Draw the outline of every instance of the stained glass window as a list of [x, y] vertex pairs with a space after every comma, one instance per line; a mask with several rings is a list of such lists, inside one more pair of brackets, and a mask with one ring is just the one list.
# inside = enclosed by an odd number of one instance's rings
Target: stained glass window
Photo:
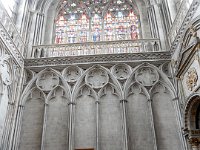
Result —
[[102, 40], [101, 39], [102, 23], [102, 20], [100, 16], [96, 14], [94, 14], [94, 16], [92, 18], [92, 27], [91, 25], [92, 29], [91, 32], [92, 30], [92, 40], [95, 42]]
[[55, 22], [55, 32], [56, 30], [55, 39], [55, 43], [59, 44], [64, 43], [72, 43], [92, 41], [95, 42], [101, 41], [124, 40], [135, 40], [139, 38], [139, 20], [138, 16], [134, 12], [134, 10], [132, 6], [124, 0], [81, 0], [79, 3], [72, 0], [63, 1], [62, 8], [58, 16], [59, 16]]
[[56, 34], [55, 43], [64, 43], [65, 41], [64, 37], [65, 38], [66, 37], [65, 34], [66, 21], [63, 16], [60, 16], [58, 20], [56, 22]]

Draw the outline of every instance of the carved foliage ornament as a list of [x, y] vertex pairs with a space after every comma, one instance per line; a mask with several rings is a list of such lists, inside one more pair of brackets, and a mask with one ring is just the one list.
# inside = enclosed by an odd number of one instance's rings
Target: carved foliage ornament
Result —
[[0, 75], [2, 79], [4, 84], [6, 85], [10, 85], [12, 83], [11, 74], [11, 69], [9, 64], [7, 60], [11, 57], [9, 55], [5, 55], [5, 56], [0, 57]]
[[189, 71], [187, 73], [186, 79], [186, 83], [188, 90], [192, 91], [193, 89], [197, 84], [198, 79], [198, 75], [195, 68], [193, 68], [189, 69]]
[[148, 67], [141, 67], [143, 68], [139, 68], [136, 73], [135, 75], [136, 81], [144, 86], [153, 86], [159, 79], [159, 75], [157, 71], [152, 68]]
[[91, 86], [92, 88], [97, 89], [101, 88], [108, 83], [109, 79], [109, 77], [107, 73], [103, 70], [99, 68], [95, 68], [89, 72], [86, 76], [85, 80], [87, 85]]

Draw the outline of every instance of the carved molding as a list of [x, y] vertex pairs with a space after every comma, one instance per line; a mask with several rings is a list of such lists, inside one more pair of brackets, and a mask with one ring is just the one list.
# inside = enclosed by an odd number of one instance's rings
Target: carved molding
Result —
[[192, 4], [191, 4], [190, 8], [187, 13], [186, 17], [184, 18], [183, 23], [180, 28], [177, 34], [176, 35], [176, 36], [173, 41], [171, 45], [171, 49], [172, 51], [176, 50], [177, 47], [179, 43], [182, 38], [183, 36], [184, 38], [185, 30], [186, 30], [188, 26], [190, 21], [191, 21], [192, 17], [196, 11], [200, 3], [200, 1], [198, 0], [193, 0]]
[[0, 39], [2, 39], [2, 40], [5, 44], [8, 49], [7, 51], [9, 52], [21, 67], [24, 65], [24, 61], [23, 57], [21, 53], [18, 49], [15, 44], [6, 31], [1, 23], [0, 24]]
[[29, 67], [46, 66], [53, 66], [71, 64], [79, 64], [98, 63], [120, 62], [126, 62], [139, 61], [158, 60], [170, 60], [171, 58], [171, 52], [169, 51], [165, 51], [161, 52], [151, 52], [139, 53], [115, 54], [97, 55], [79, 56], [58, 57], [52, 58], [48, 58], [30, 59], [25, 59], [25, 67]]

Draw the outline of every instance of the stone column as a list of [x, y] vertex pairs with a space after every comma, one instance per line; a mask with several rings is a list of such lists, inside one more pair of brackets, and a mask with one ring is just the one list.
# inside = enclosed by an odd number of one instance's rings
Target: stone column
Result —
[[11, 100], [10, 90], [9, 90], [13, 81], [12, 78], [12, 74], [11, 70], [7, 69], [10, 67], [10, 64], [6, 64], [6, 60], [7, 62], [10, 58], [10, 56], [9, 55], [5, 55], [0, 57], [0, 76], [1, 80], [0, 99], [0, 143], [2, 142], [2, 138], [4, 130], [5, 125], [6, 117], [8, 113], [7, 109], [8, 107], [8, 103], [13, 100]]
[[155, 11], [153, 5], [150, 5], [147, 9], [149, 23], [151, 32], [151, 36], [154, 38], [158, 38], [159, 37], [157, 24], [156, 20]]
[[166, 8], [167, 7], [168, 7], [170, 14], [170, 15], [172, 22], [173, 22], [175, 18], [177, 13], [176, 10], [176, 6], [174, 0], [168, 0]]
[[152, 136], [153, 134], [152, 139], [153, 137], [154, 150], [158, 150], [156, 136], [155, 126], [154, 123], [154, 119], [152, 107], [152, 99], [148, 99], [148, 105], [150, 118], [151, 126]]
[[176, 119], [178, 124], [178, 128], [179, 128], [178, 132], [181, 142], [182, 145], [181, 146], [183, 150], [187, 150], [187, 147], [184, 135], [183, 136], [182, 129], [183, 125], [182, 124], [183, 121], [181, 117], [180, 107], [179, 102], [179, 98], [178, 97], [174, 97], [176, 98], [172, 99], [172, 103], [174, 108], [175, 108], [176, 115]]
[[41, 44], [43, 30], [44, 18], [44, 14], [40, 13], [37, 13], [36, 16], [35, 29], [34, 33], [35, 32], [34, 34], [33, 45], [36, 45]]
[[96, 102], [96, 150], [99, 150], [99, 104], [100, 104], [99, 100], [97, 101]]
[[8, 142], [11, 135], [11, 129], [13, 121], [13, 117], [12, 119], [15, 109], [16, 109], [15, 104], [15, 102], [11, 101], [13, 102], [8, 102], [8, 107], [6, 116], [4, 129], [3, 136], [1, 143], [1, 147], [0, 149], [3, 150], [8, 150], [9, 142]]
[[127, 125], [126, 110], [126, 106], [127, 100], [123, 99], [121, 100], [120, 101], [121, 105], [122, 103], [122, 109], [123, 113], [122, 111], [123, 125], [123, 132], [124, 130], [123, 134], [124, 132], [123, 141], [123, 150], [128, 150], [128, 140], [127, 129]]
[[69, 104], [69, 131], [68, 146], [68, 150], [74, 150], [74, 109], [75, 103], [73, 102], [69, 102], [68, 106]]
[[159, 10], [159, 8], [158, 4], [152, 4], [147, 7], [148, 19], [150, 27], [151, 33], [152, 38], [160, 38], [161, 45], [161, 49], [164, 50], [166, 49], [166, 38], [163, 24], [163, 20], [161, 14]]
[[44, 145], [45, 143], [45, 139], [46, 127], [46, 123], [47, 113], [47, 109], [48, 105], [45, 101], [44, 107], [44, 111], [43, 120], [43, 124], [42, 137], [41, 146], [41, 150], [44, 150], [45, 149]]
[[14, 135], [14, 136], [12, 143], [14, 143], [10, 146], [13, 146], [8, 149], [10, 150], [18, 150], [19, 148], [20, 139], [20, 135], [21, 131], [22, 123], [23, 112], [25, 107], [22, 105], [18, 105], [18, 110], [16, 118], [17, 118], [15, 125], [16, 125]]

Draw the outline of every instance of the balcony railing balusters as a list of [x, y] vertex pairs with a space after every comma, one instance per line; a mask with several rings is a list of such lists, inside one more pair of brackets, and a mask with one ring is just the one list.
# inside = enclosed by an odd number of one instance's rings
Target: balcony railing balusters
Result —
[[70, 56], [89, 55], [109, 54], [120, 53], [131, 53], [144, 52], [148, 52], [161, 51], [160, 43], [159, 39], [139, 39], [137, 40], [133, 40], [113, 41], [104, 41], [98, 42], [92, 43], [94, 42], [79, 43], [67, 44], [63, 44], [45, 45], [33, 46], [33, 53], [32, 58], [41, 58], [40, 54], [42, 49], [43, 49], [43, 53], [42, 57], [59, 57]]

